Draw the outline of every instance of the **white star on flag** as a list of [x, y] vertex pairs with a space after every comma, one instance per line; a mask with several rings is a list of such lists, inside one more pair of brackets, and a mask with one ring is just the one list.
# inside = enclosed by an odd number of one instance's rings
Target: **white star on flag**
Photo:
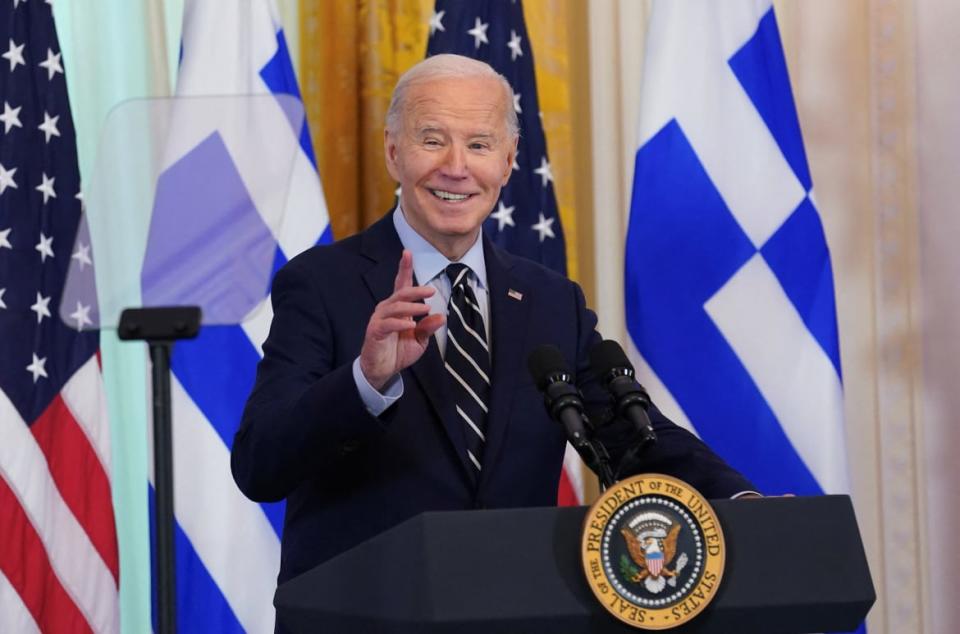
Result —
[[515, 93], [513, 98], [514, 100], [514, 109], [517, 114], [521, 114], [522, 110], [520, 105], [521, 93]]
[[6, 292], [6, 288], [0, 288], [0, 309], [5, 309], [8, 307], [7, 306], [3, 300], [3, 296]]
[[51, 300], [51, 296], [43, 297], [38, 290], [36, 302], [29, 308], [37, 314], [37, 323], [41, 324], [44, 317], [52, 317], [49, 308], [49, 303]]
[[59, 137], [60, 135], [57, 125], [59, 119], [59, 115], [51, 117], [44, 110], [44, 119], [43, 123], [37, 126], [39, 130], [43, 131], [45, 135], [45, 142], [48, 143], [52, 135]]
[[520, 151], [520, 149], [519, 144], [515, 152], [513, 161], [512, 168], [515, 171], [519, 171], [518, 158]]
[[15, 70], [17, 64], [25, 65], [25, 61], [23, 55], [24, 44], [16, 45], [11, 37], [9, 43], [8, 51], [2, 55], [2, 57], [9, 60], [11, 72]]
[[16, 189], [19, 188], [13, 178], [18, 168], [14, 168], [7, 170], [0, 162], [0, 195], [9, 187]]
[[553, 177], [550, 164], [544, 155], [541, 160], [541, 163], [539, 168], [534, 169], [534, 173], [540, 175], [542, 179], [542, 186], [546, 187], [549, 182], [553, 181]]
[[13, 109], [8, 102], [4, 100], [4, 111], [0, 118], [4, 125], [4, 134], [8, 133], [13, 126], [22, 127], [22, 124], [19, 118], [19, 114], [22, 108], [22, 106]]
[[49, 237], [45, 236], [42, 231], [40, 234], [40, 241], [34, 248], [40, 253], [42, 262], [44, 262], [48, 256], [54, 259], [54, 254], [52, 247], [53, 236]]
[[13, 228], [8, 228], [0, 231], [0, 248], [5, 248], [12, 249], [12, 246], [9, 240], [9, 236]]
[[56, 199], [56, 194], [53, 187], [55, 181], [55, 177], [47, 177], [45, 171], [42, 175], [42, 183], [34, 189], [43, 193], [43, 203], [46, 204], [51, 197]]
[[475, 43], [475, 48], [479, 49], [481, 43], [489, 44], [489, 43], [486, 33], [489, 23], [482, 23], [481, 19], [477, 16], [474, 28], [467, 31], [468, 34], [474, 37]]
[[77, 260], [79, 264], [79, 269], [82, 271], [85, 265], [92, 265], [92, 261], [90, 257], [90, 245], [84, 245], [82, 242], [78, 241], [76, 251], [71, 255], [71, 259]]
[[33, 359], [32, 363], [26, 366], [26, 370], [30, 372], [33, 376], [33, 382], [36, 383], [39, 377], [49, 378], [45, 369], [46, 357], [38, 358], [34, 352], [32, 355]]
[[552, 229], [552, 225], [554, 222], [555, 218], [546, 219], [541, 211], [539, 215], [539, 221], [531, 227], [531, 228], [539, 233], [539, 239], [541, 243], [548, 237], [551, 238], [555, 238], [555, 235]]
[[502, 201], [500, 201], [497, 211], [491, 214], [491, 217], [498, 221], [498, 230], [502, 232], [505, 226], [515, 226], [513, 218], [513, 213], [515, 209], [515, 206], [506, 207]]
[[442, 23], [442, 21], [445, 11], [441, 10], [441, 11], [433, 13], [430, 19], [429, 25], [430, 29], [430, 34], [433, 35], [437, 31], [445, 32], [445, 29]]
[[54, 76], [58, 72], [62, 74], [64, 73], [60, 60], [61, 54], [59, 53], [54, 54], [51, 49], [48, 48], [47, 53], [47, 59], [43, 62], [39, 63], [39, 66], [47, 69], [48, 73], [48, 80], [52, 80]]
[[83, 330], [83, 325], [92, 325], [92, 321], [89, 316], [91, 306], [84, 306], [78, 300], [76, 310], [68, 316], [78, 322], [76, 327], [78, 331]]
[[515, 61], [518, 56], [522, 56], [523, 54], [521, 46], [521, 38], [515, 31], [511, 29], [511, 38], [507, 46], [511, 51], [511, 60]]

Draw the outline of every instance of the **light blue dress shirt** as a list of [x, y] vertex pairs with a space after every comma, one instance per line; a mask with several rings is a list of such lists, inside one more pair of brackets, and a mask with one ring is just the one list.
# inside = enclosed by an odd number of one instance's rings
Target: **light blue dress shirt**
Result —
[[[412, 228], [398, 205], [393, 214], [394, 225], [403, 247], [411, 252], [415, 278], [418, 284], [432, 286], [438, 291], [424, 301], [430, 308], [430, 314], [446, 314], [451, 291], [451, 284], [445, 273], [445, 269], [452, 262]], [[489, 293], [483, 248], [482, 229], [475, 242], [458, 262], [468, 266], [471, 272], [467, 281], [474, 292], [487, 329], [486, 338], [489, 346], [490, 342]], [[359, 394], [370, 414], [378, 416], [403, 395], [403, 381], [399, 373], [386, 384], [381, 393], [372, 387], [361, 372], [359, 356], [353, 361], [352, 372]], [[442, 357], [445, 351], [447, 336], [447, 328], [445, 324], [434, 333]]]

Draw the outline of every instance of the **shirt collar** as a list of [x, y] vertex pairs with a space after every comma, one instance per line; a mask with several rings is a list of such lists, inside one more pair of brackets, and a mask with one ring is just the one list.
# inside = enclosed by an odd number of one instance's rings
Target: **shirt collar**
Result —
[[[422, 285], [427, 283], [442, 273], [452, 261], [447, 258], [411, 227], [398, 203], [393, 215], [394, 225], [403, 247], [412, 252], [414, 273], [418, 282]], [[487, 280], [481, 228], [475, 242], [459, 261], [469, 267], [478, 281], [481, 289], [487, 289]]]

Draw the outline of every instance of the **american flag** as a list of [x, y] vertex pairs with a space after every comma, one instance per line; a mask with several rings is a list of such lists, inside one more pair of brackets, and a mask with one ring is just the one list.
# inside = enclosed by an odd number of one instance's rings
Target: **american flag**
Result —
[[[514, 106], [520, 122], [521, 134], [512, 176], [484, 227], [484, 232], [500, 247], [538, 262], [561, 273], [566, 274], [565, 246], [538, 103], [533, 55], [525, 24], [522, 3], [518, 0], [507, 2], [499, 0], [437, 0], [431, 20], [427, 56], [443, 53], [453, 53], [481, 60], [489, 64], [509, 81], [514, 91]], [[583, 492], [581, 464], [575, 452], [568, 446], [557, 501], [562, 505], [583, 503]]]
[[0, 126], [0, 408], [0, 632], [113, 632], [119, 629], [118, 596], [118, 553], [111, 497], [109, 433], [98, 361], [98, 334], [81, 330], [90, 326], [91, 303], [64, 307], [65, 324], [59, 310], [65, 278], [71, 261], [92, 275], [89, 245], [73, 245], [81, 212], [80, 183], [75, 140], [61, 54], [49, 2], [11, 0], [0, 7]]

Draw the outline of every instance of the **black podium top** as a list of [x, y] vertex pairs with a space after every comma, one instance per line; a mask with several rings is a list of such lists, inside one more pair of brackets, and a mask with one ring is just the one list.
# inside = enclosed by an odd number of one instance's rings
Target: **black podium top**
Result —
[[[580, 557], [580, 537], [586, 507], [424, 513], [286, 583], [278, 589], [275, 600], [281, 622], [294, 632], [431, 633], [618, 633], [638, 631], [614, 619], [597, 602], [585, 580]], [[726, 571], [716, 598], [703, 614], [672, 632], [706, 634], [793, 634], [857, 629], [876, 597], [849, 497], [843, 495], [818, 497], [712, 501], [723, 528], [727, 545]]]

